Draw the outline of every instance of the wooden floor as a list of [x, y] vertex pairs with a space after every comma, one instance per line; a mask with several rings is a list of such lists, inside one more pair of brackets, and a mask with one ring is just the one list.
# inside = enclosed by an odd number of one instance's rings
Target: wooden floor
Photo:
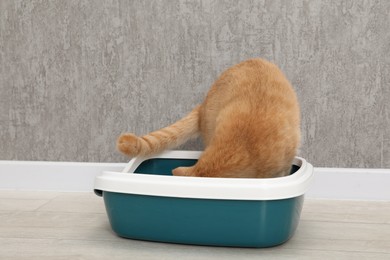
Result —
[[390, 201], [384, 202], [306, 200], [298, 229], [293, 238], [281, 246], [265, 249], [252, 249], [192, 246], [138, 241], [119, 238], [111, 231], [105, 211], [102, 199], [91, 193], [22, 192], [10, 191], [0, 191], [0, 259], [159, 259], [316, 259], [390, 259]]

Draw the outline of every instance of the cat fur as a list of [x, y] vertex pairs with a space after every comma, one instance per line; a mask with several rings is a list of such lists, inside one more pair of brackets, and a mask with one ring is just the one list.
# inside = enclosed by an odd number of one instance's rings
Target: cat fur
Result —
[[277, 66], [262, 59], [251, 59], [240, 63], [228, 69], [214, 82], [203, 103], [195, 107], [188, 115], [169, 126], [140, 137], [130, 133], [122, 134], [117, 141], [118, 150], [131, 157], [156, 154], [168, 149], [174, 148], [199, 135], [201, 136], [205, 144], [205, 149], [196, 164], [191, 167], [180, 167], [173, 170], [173, 175], [180, 176], [249, 178], [268, 178], [284, 176], [289, 173], [300, 142], [300, 113], [297, 97], [291, 85]]

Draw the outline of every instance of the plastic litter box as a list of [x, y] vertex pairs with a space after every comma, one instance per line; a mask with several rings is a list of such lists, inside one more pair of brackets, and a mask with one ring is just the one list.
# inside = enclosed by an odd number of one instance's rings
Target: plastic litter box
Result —
[[108, 217], [113, 231], [119, 236], [133, 239], [174, 243], [217, 246], [252, 247], [269, 247], [282, 244], [292, 237], [298, 225], [304, 198], [304, 194], [308, 187], [313, 173], [313, 166], [302, 158], [296, 157], [294, 161], [291, 174], [284, 177], [261, 179], [186, 177], [172, 176], [171, 170], [180, 166], [190, 166], [195, 164], [201, 153], [192, 151], [169, 151], [153, 157], [141, 158], [137, 157], [131, 160], [123, 172], [105, 172], [95, 180], [95, 193], [103, 197]]

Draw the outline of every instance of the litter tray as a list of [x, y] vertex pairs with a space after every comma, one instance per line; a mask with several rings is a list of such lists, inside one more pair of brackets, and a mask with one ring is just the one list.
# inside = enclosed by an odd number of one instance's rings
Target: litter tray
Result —
[[171, 170], [180, 166], [190, 166], [195, 164], [201, 153], [192, 151], [169, 151], [153, 157], [132, 159], [123, 172], [105, 172], [95, 180], [95, 193], [103, 197], [108, 217], [113, 231], [119, 236], [133, 239], [198, 245], [246, 247], [270, 247], [284, 243], [293, 236], [299, 221], [305, 193], [313, 173], [313, 166], [297, 156], [294, 161], [291, 174], [285, 177], [261, 179], [229, 178], [185, 177], [172, 176]]

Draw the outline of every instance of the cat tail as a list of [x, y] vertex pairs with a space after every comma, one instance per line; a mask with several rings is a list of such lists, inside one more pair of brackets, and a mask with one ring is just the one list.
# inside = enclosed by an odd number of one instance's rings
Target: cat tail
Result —
[[117, 149], [121, 152], [131, 157], [140, 156], [144, 156], [158, 153], [178, 146], [193, 138], [197, 137], [199, 133], [199, 121], [200, 105], [199, 105], [191, 111], [188, 115], [171, 125], [143, 136], [139, 137], [133, 134], [129, 133], [122, 134], [117, 141]]

